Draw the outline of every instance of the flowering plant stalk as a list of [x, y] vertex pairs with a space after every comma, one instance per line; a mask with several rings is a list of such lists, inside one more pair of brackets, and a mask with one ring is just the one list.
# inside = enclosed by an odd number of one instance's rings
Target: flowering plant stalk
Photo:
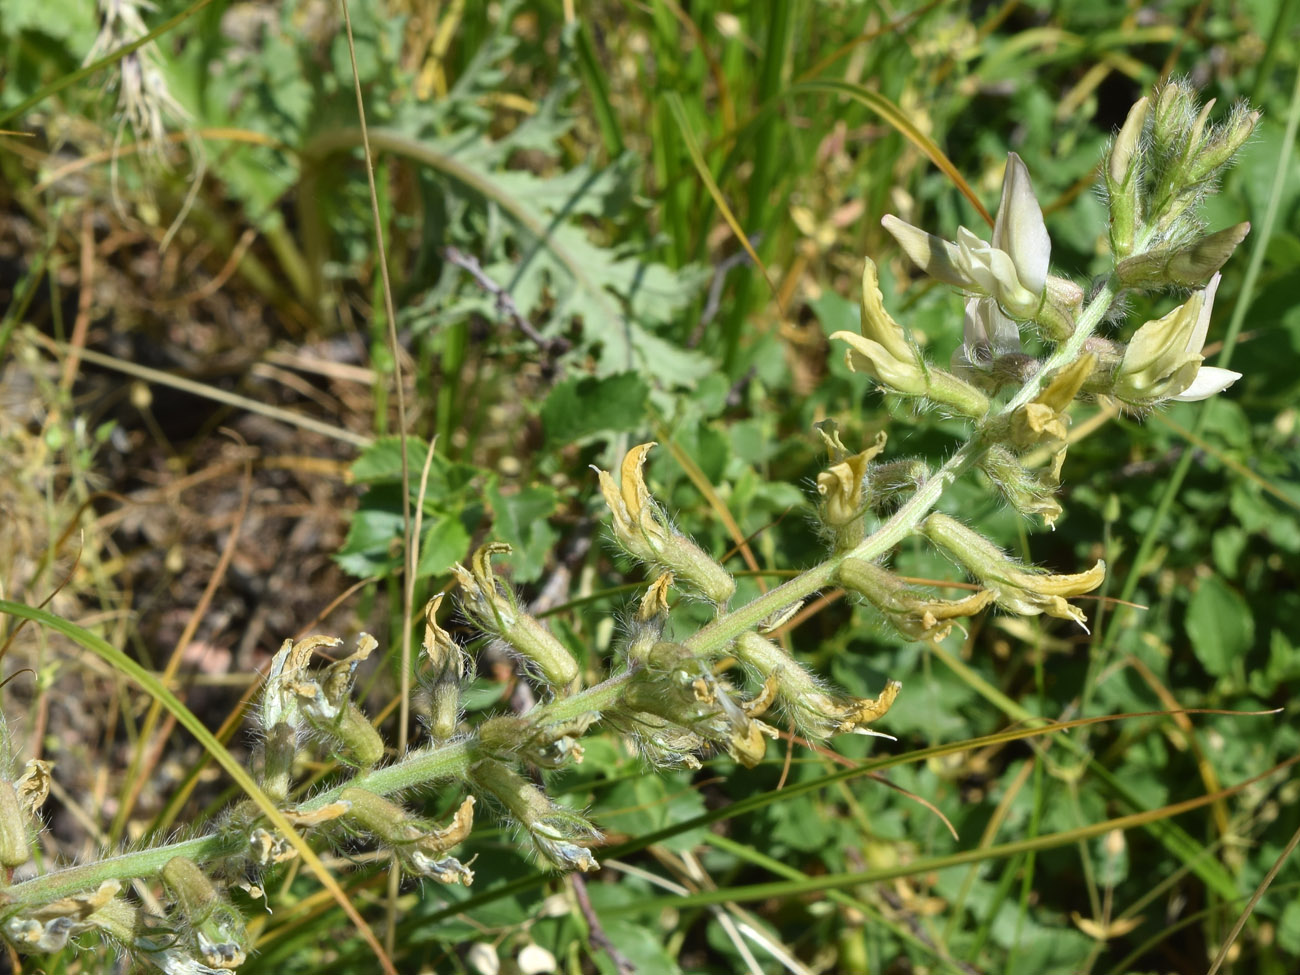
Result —
[[[1112, 270], [1087, 286], [1050, 274], [1051, 243], [1026, 165], [1010, 153], [994, 228], [988, 242], [961, 227], [953, 242], [887, 216], [882, 223], [921, 271], [967, 295], [963, 344], [946, 370], [930, 362], [886, 308], [873, 262], [865, 261], [859, 332], [836, 332], [852, 369], [869, 374], [886, 394], [917, 400], [967, 422], [968, 435], [940, 468], [888, 456], [885, 437], [856, 452], [823, 425], [830, 461], [816, 483], [830, 551], [822, 562], [743, 606], [730, 606], [737, 587], [730, 571], [677, 528], [654, 497], [644, 471], [650, 443], [629, 450], [618, 475], [597, 471], [617, 543], [651, 574], [610, 676], [588, 687], [571, 649], [525, 608], [492, 567], [506, 546], [487, 544], [455, 571], [465, 616], [517, 659], [546, 698], [530, 710], [467, 724], [459, 708], [469, 669], [464, 653], [439, 621], [440, 596], [425, 609], [427, 742], [395, 756], [352, 698], [354, 672], [376, 643], [364, 634], [354, 654], [321, 665], [315, 657], [339, 642], [326, 636], [284, 643], [262, 690], [260, 784], [292, 824], [344, 849], [362, 844], [389, 851], [408, 874], [448, 883], [471, 884], [474, 870], [451, 853], [472, 832], [478, 800], [512, 823], [540, 862], [558, 870], [596, 870], [601, 832], [588, 818], [555, 802], [529, 772], [581, 761], [583, 735], [604, 723], [628, 735], [652, 764], [695, 767], [706, 754], [723, 752], [747, 767], [760, 762], [775, 731], [767, 719], [774, 708], [809, 740], [865, 732], [886, 715], [902, 686], [891, 679], [874, 698], [858, 699], [826, 684], [769, 637], [813, 592], [836, 585], [859, 595], [908, 638], [933, 641], [994, 604], [1010, 614], [1047, 615], [1086, 626], [1086, 615], [1071, 599], [1099, 587], [1104, 563], [1059, 573], [1020, 564], [971, 526], [934, 509], [954, 481], [979, 468], [1014, 509], [1049, 526], [1057, 519], [1071, 404], [1080, 399], [1108, 400], [1139, 414], [1171, 400], [1200, 400], [1226, 389], [1238, 375], [1202, 363], [1220, 269], [1247, 228], [1207, 234], [1195, 206], [1252, 130], [1259, 116], [1239, 107], [1221, 127], [1210, 127], [1190, 88], [1176, 82], [1137, 102], [1109, 150], [1103, 171], [1110, 212]], [[236, 968], [247, 954], [246, 933], [226, 894], [234, 878], [257, 876], [294, 856], [294, 848], [247, 802], [206, 835], [29, 877], [0, 889], [0, 932], [21, 951], [54, 952], [95, 929], [169, 972], [208, 973]], [[11, 873], [27, 865], [49, 770], [31, 762], [23, 774], [0, 780], [0, 850]], [[892, 550], [913, 537], [948, 555], [976, 584], [966, 598], [946, 599], [901, 581], [887, 566]], [[1127, 341], [1103, 332], [1126, 290], [1192, 291], [1170, 314], [1138, 326]], [[449, 822], [429, 822], [406, 807], [401, 796], [431, 783], [455, 783], [465, 795]], [[685, 637], [671, 635], [669, 594], [675, 587], [712, 606], [712, 621]], [[322, 750], [350, 771], [307, 795], [298, 784], [312, 750]], [[120, 896], [129, 880], [160, 881], [165, 909], [153, 912]], [[739, 661], [735, 679], [717, 666], [725, 657]]]

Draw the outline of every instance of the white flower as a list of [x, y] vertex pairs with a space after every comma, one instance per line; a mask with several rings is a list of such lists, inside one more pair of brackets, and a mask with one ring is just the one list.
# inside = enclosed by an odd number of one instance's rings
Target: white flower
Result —
[[1202, 365], [1202, 354], [1220, 276], [1216, 273], [1204, 290], [1193, 295], [1189, 300], [1158, 320], [1149, 321], [1138, 329], [1128, 346], [1115, 378], [1114, 392], [1121, 400], [1139, 405], [1146, 405], [1160, 400], [1199, 401], [1221, 392], [1242, 376], [1231, 370]]
[[1002, 313], [996, 302], [987, 297], [969, 298], [965, 306], [964, 333], [963, 344], [953, 356], [953, 368], [967, 367], [982, 370], [987, 369], [996, 357], [1021, 352], [1021, 339], [1019, 330], [1015, 323]]
[[1038, 311], [1044, 299], [1051, 246], [1040, 207], [1031, 186], [1027, 170], [1017, 153], [1009, 153], [1000, 200], [991, 241], [987, 243], [965, 228], [959, 228], [955, 243], [925, 232], [893, 216], [884, 216], [882, 223], [919, 267], [935, 278], [968, 291], [995, 299], [1013, 318], [1030, 318]]

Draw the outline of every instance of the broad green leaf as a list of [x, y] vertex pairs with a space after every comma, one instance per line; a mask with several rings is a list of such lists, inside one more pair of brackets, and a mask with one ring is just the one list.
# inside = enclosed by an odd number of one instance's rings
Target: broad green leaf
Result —
[[547, 520], [556, 507], [558, 496], [551, 488], [539, 485], [516, 491], [503, 490], [502, 486], [495, 478], [486, 491], [495, 518], [494, 535], [511, 545], [513, 552], [510, 558], [511, 578], [519, 583], [533, 581], [541, 575], [548, 553], [560, 536]]
[[421, 542], [416, 577], [420, 578], [445, 573], [455, 563], [467, 558], [471, 537], [460, 519], [454, 516], [437, 516], [424, 533]]
[[572, 378], [558, 384], [551, 392], [540, 410], [548, 444], [559, 445], [569, 444], [596, 433], [630, 431], [636, 429], [644, 419], [648, 389], [644, 382], [636, 373], [626, 372], [600, 379], [592, 377]]
[[1300, 955], [1300, 900], [1290, 897], [1279, 919], [1277, 929], [1277, 938], [1279, 946], [1285, 951], [1293, 955]]
[[95, 36], [97, 23], [93, 5], [75, 0], [0, 0], [0, 23], [5, 34], [16, 35], [24, 31], [35, 31], [67, 43], [69, 50], [84, 56]]
[[[693, 818], [705, 812], [705, 802], [699, 791], [691, 787], [683, 775], [638, 775], [621, 781], [600, 793], [602, 807], [613, 811], [604, 817], [603, 822], [611, 829], [626, 835], [638, 835], [667, 827]], [[700, 830], [688, 830], [665, 840], [663, 846], [676, 852], [685, 852], [696, 848], [700, 842]]]
[[1241, 557], [1250, 537], [1238, 526], [1228, 525], [1215, 532], [1211, 540], [1212, 551], [1216, 567], [1225, 578], [1236, 578]]
[[400, 546], [404, 523], [396, 493], [392, 490], [372, 489], [367, 496], [368, 504], [364, 503], [352, 516], [343, 546], [335, 556], [335, 561], [349, 574], [359, 577], [380, 575], [401, 565]]
[[1186, 618], [1186, 630], [1194, 652], [1207, 671], [1214, 676], [1222, 676], [1230, 672], [1234, 661], [1250, 650], [1254, 637], [1254, 624], [1249, 604], [1216, 574], [1203, 580], [1190, 598]]

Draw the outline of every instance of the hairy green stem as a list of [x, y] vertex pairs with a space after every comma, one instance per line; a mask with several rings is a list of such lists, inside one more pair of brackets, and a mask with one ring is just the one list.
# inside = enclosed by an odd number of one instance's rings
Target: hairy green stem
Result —
[[8, 915], [25, 906], [40, 906], [66, 896], [93, 889], [109, 879], [125, 880], [157, 874], [171, 858], [182, 856], [199, 863], [223, 859], [239, 853], [247, 847], [247, 837], [225, 833], [214, 833], [205, 836], [127, 853], [85, 864], [62, 869], [3, 889], [4, 913]]

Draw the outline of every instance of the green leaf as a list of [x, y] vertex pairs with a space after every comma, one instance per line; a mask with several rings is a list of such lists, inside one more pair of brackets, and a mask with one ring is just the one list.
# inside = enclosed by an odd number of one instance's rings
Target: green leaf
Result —
[[67, 43], [70, 50], [84, 54], [94, 39], [97, 23], [93, 5], [76, 0], [0, 0], [0, 21], [4, 26], [4, 33], [12, 36], [27, 30], [40, 32], [48, 36]]
[[[334, 560], [348, 573], [360, 577], [382, 575], [402, 565], [402, 541], [405, 528], [401, 492], [401, 438], [394, 436], [382, 438], [365, 449], [350, 468], [354, 482], [368, 485], [357, 511], [351, 516], [347, 538]], [[479, 506], [471, 489], [483, 471], [475, 467], [451, 461], [436, 453], [429, 461], [428, 475], [423, 490], [423, 524], [417, 578], [440, 574], [467, 555], [472, 530], [478, 522]], [[408, 440], [408, 481], [410, 498], [413, 503], [421, 493], [420, 477], [431, 446], [413, 437]]]
[[[643, 253], [596, 244], [585, 226], [574, 222], [575, 213], [605, 211], [610, 204], [600, 194], [621, 193], [622, 179], [605, 179], [601, 173], [584, 174], [584, 178], [538, 176], [526, 171], [505, 169], [510, 149], [544, 120], [535, 116], [499, 142], [458, 135], [443, 139], [410, 136], [398, 130], [374, 130], [370, 137], [381, 150], [400, 154], [439, 173], [452, 183], [449, 193], [488, 210], [484, 222], [500, 230], [492, 238], [493, 252], [483, 261], [486, 277], [499, 283], [525, 317], [544, 319], [544, 331], [552, 336], [567, 333], [575, 319], [581, 323], [580, 347], [593, 358], [599, 376], [631, 370], [642, 371], [670, 387], [687, 385], [707, 374], [714, 366], [705, 355], [670, 344], [651, 330], [675, 321], [692, 302], [710, 276], [709, 269], [696, 266], [674, 269], [647, 259]], [[465, 295], [451, 310], [458, 319], [471, 310], [493, 319], [498, 313], [495, 297], [486, 295], [476, 283], [467, 281]], [[485, 243], [473, 236], [462, 243], [482, 252]]]
[[545, 565], [547, 555], [558, 539], [558, 532], [546, 521], [554, 511], [558, 500], [557, 492], [546, 486], [535, 486], [509, 493], [503, 491], [500, 482], [494, 478], [487, 490], [487, 496], [495, 517], [494, 535], [512, 546], [511, 577], [518, 582], [528, 582], [539, 578]]
[[[365, 449], [352, 465], [351, 474], [354, 482], [365, 484], [399, 483], [401, 479], [401, 437], [389, 436], [378, 439]], [[461, 497], [476, 477], [484, 473], [480, 468], [449, 460], [441, 454], [435, 454], [430, 464], [424, 496], [427, 506], [429, 502], [437, 503]], [[430, 447], [427, 443], [417, 438], [408, 438], [408, 476], [413, 498], [419, 486], [421, 474]]]
[[470, 534], [458, 517], [444, 516], [435, 519], [424, 532], [421, 542], [416, 577], [421, 578], [441, 574], [449, 570], [452, 564], [465, 559], [471, 542]]
[[1187, 633], [1194, 652], [1207, 671], [1214, 676], [1223, 676], [1231, 670], [1234, 661], [1250, 649], [1254, 639], [1254, 623], [1250, 608], [1243, 598], [1216, 575], [1204, 579], [1190, 598], [1186, 621]]
[[[636, 775], [619, 781], [601, 794], [602, 805], [616, 811], [607, 817], [609, 827], [622, 833], [634, 836], [670, 827], [673, 823], [686, 821], [706, 812], [704, 799], [698, 790], [690, 788], [688, 778], [679, 774], [655, 776]], [[682, 832], [663, 841], [664, 848], [676, 852], [686, 852], [697, 848], [702, 841], [700, 829]]]
[[[665, 938], [646, 920], [638, 918], [605, 917], [605, 912], [612, 908], [623, 907], [634, 907], [639, 897], [645, 895], [627, 884], [592, 884], [589, 890], [590, 900], [604, 927], [604, 933], [632, 965], [634, 971], [664, 975], [681, 975], [681, 969], [665, 942]], [[618, 969], [605, 952], [594, 952], [592, 956], [602, 975], [617, 975]]]
[[1290, 955], [1300, 955], [1300, 901], [1292, 898], [1284, 909], [1278, 923], [1277, 930], [1277, 939], [1279, 946]]
[[364, 578], [384, 574], [401, 564], [400, 549], [395, 543], [400, 541], [405, 527], [397, 494], [393, 489], [377, 488], [367, 493], [362, 505], [352, 516], [344, 544], [334, 558], [338, 565], [350, 575]]
[[507, 696], [508, 684], [490, 680], [480, 677], [473, 680], [463, 689], [461, 700], [461, 704], [465, 711], [470, 713], [484, 711], [496, 706]]
[[[371, 483], [381, 481], [400, 482], [401, 462], [401, 438], [397, 436], [387, 436], [377, 440], [363, 451], [353, 463], [351, 469], [353, 480], [359, 483]], [[408, 438], [408, 465], [418, 472], [429, 448], [426, 442], [412, 438]]]
[[1211, 540], [1211, 544], [1215, 565], [1221, 574], [1229, 579], [1237, 577], [1241, 556], [1250, 537], [1239, 527], [1231, 525], [1217, 530]]
[[637, 373], [624, 372], [601, 379], [587, 377], [565, 380], [553, 389], [540, 410], [548, 444], [565, 445], [600, 432], [622, 432], [634, 430], [642, 422], [649, 390]]

